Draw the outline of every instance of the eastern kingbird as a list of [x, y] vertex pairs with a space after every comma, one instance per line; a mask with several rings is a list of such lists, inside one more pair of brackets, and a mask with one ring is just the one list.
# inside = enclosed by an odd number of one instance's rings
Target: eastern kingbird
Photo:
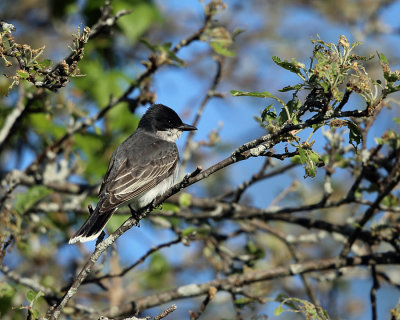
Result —
[[110, 160], [109, 165], [98, 195], [99, 200], [95, 209], [83, 225], [69, 241], [70, 244], [94, 240], [98, 237], [113, 214], [118, 208], [124, 205], [129, 205], [132, 210], [136, 210], [149, 204], [158, 196], [166, 192], [175, 182], [178, 176], [179, 160], [179, 153], [175, 142], [183, 131], [197, 130], [196, 127], [183, 123], [175, 111], [168, 107], [161, 104], [154, 104], [147, 111], [140, 120], [137, 130], [116, 148]]

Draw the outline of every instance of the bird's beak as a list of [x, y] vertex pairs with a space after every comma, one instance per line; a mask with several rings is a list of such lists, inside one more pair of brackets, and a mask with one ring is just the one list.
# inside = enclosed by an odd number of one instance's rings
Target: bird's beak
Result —
[[183, 124], [178, 127], [178, 129], [182, 131], [193, 131], [198, 129], [194, 126], [188, 124], [182, 123]]

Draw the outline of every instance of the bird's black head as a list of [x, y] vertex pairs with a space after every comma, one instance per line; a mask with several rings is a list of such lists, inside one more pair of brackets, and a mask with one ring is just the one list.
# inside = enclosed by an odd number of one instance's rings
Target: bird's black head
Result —
[[139, 123], [139, 128], [148, 131], [164, 131], [172, 129], [177, 129], [181, 131], [188, 131], [197, 130], [197, 128], [193, 126], [183, 123], [182, 121], [176, 112], [170, 108], [164, 105], [160, 104], [154, 104], [148, 109], [141, 119]]

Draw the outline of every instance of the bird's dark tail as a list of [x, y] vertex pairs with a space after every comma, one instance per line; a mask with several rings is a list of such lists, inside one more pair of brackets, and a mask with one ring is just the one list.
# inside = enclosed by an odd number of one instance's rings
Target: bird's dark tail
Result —
[[69, 244], [73, 244], [77, 242], [84, 242], [91, 241], [97, 238], [105, 227], [107, 223], [116, 209], [106, 212], [99, 213], [98, 205], [95, 210], [91, 214], [87, 220], [71, 239], [69, 240]]

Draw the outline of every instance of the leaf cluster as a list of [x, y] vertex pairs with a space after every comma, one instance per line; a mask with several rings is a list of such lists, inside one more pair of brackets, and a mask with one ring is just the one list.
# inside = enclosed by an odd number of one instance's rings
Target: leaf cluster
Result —
[[[321, 163], [321, 156], [312, 149], [313, 142], [311, 138], [322, 126], [339, 127], [346, 126], [349, 130], [349, 142], [355, 149], [362, 141], [361, 131], [358, 124], [351, 118], [339, 121], [338, 117], [342, 117], [342, 110], [348, 102], [350, 95], [354, 92], [361, 96], [365, 103], [365, 107], [359, 109], [359, 113], [352, 113], [361, 116], [370, 115], [376, 105], [389, 94], [400, 90], [399, 84], [395, 84], [399, 79], [399, 71], [391, 71], [383, 54], [378, 54], [382, 67], [385, 80], [385, 84], [371, 78], [366, 71], [365, 62], [374, 58], [353, 54], [354, 49], [361, 43], [356, 42], [351, 45], [343, 34], [336, 44], [324, 41], [319, 38], [312, 40], [314, 47], [313, 53], [308, 66], [294, 59], [288, 60], [283, 60], [278, 57], [273, 57], [273, 61], [280, 67], [297, 75], [301, 79], [299, 83], [286, 86], [278, 91], [293, 94], [287, 101], [266, 91], [262, 92], [247, 92], [236, 90], [231, 91], [232, 96], [244, 96], [273, 99], [275, 103], [269, 105], [263, 109], [260, 116], [256, 118], [260, 125], [273, 134], [291, 125], [301, 130], [291, 130], [289, 144], [298, 151], [292, 160], [302, 164], [305, 170], [305, 176], [315, 177], [316, 169]], [[303, 142], [298, 135], [306, 127], [313, 127], [311, 135]], [[299, 94], [303, 91], [307, 92], [306, 96]]]
[[[85, 27], [81, 33], [79, 26], [74, 37], [72, 46], [70, 47], [71, 53], [69, 57], [61, 62], [53, 68], [51, 68], [53, 62], [49, 59], [41, 59], [45, 49], [45, 46], [34, 50], [29, 44], [20, 44], [15, 41], [12, 32], [16, 30], [13, 25], [2, 22], [0, 26], [1, 27], [0, 38], [0, 54], [5, 66], [9, 68], [18, 65], [14, 74], [7, 76], [11, 81], [8, 90], [9, 91], [23, 80], [30, 82], [38, 88], [46, 88], [54, 91], [66, 85], [71, 77], [76, 77], [80, 75], [80, 71], [77, 65], [83, 56], [83, 46], [89, 40], [90, 28]], [[11, 62], [12, 58], [15, 62]]]

